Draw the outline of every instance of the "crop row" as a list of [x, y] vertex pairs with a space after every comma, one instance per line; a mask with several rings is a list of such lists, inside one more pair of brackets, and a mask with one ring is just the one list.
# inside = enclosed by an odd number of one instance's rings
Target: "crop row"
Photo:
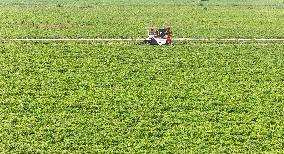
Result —
[[202, 6], [182, 5], [163, 5], [159, 6], [139, 5], [92, 5], [89, 7], [75, 7], [68, 6], [64, 7], [48, 6], [12, 6], [8, 5], [2, 7], [0, 11], [0, 38], [92, 38], [139, 38], [146, 37], [146, 32], [144, 27], [153, 25], [160, 26], [167, 24], [173, 25], [174, 37], [218, 38], [283, 38], [284, 34], [284, 22], [283, 17], [284, 13], [283, 8], [244, 6], [236, 7], [210, 6], [206, 7]]

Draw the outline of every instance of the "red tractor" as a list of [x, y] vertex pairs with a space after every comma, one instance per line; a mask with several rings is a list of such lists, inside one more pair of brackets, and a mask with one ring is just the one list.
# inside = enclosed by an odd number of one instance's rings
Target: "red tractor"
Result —
[[148, 31], [148, 37], [142, 42], [140, 43], [142, 44], [159, 45], [170, 45], [171, 43], [171, 33], [172, 35], [171, 27], [169, 26], [167, 26], [163, 28], [155, 27], [146, 27], [146, 28]]

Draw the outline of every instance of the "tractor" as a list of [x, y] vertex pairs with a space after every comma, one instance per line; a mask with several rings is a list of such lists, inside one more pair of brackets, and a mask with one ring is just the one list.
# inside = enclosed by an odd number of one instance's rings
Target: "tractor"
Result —
[[148, 37], [142, 42], [140, 44], [158, 45], [170, 45], [171, 43], [171, 33], [172, 35], [171, 27], [169, 26], [164, 27], [164, 28], [155, 27], [151, 26], [153, 27], [146, 27], [146, 28], [148, 32]]

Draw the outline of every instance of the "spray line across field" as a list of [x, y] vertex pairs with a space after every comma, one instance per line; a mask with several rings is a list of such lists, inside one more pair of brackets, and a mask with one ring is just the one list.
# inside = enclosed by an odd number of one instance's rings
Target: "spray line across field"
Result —
[[[0, 39], [0, 40], [5, 41], [141, 41], [145, 39], [143, 38], [15, 38], [13, 39]], [[284, 38], [174, 38], [171, 40], [176, 41], [284, 41]]]

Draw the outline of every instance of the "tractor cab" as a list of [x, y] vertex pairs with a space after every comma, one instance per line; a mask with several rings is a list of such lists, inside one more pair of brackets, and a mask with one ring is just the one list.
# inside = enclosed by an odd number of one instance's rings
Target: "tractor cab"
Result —
[[146, 27], [146, 28], [148, 32], [148, 37], [142, 42], [141, 42], [142, 44], [159, 45], [167, 45], [171, 44], [171, 27], [168, 26], [163, 28], [155, 27]]

